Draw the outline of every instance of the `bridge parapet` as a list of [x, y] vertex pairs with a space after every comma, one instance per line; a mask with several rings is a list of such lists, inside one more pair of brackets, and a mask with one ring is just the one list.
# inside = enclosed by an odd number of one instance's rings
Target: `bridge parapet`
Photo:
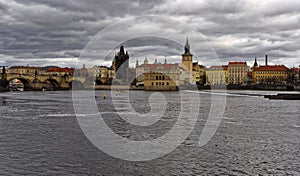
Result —
[[56, 89], [67, 89], [71, 88], [71, 85], [73, 81], [80, 82], [83, 86], [87, 79], [84, 77], [61, 76], [53, 75], [40, 75], [20, 74], [16, 74], [8, 73], [6, 76], [6, 80], [9, 81], [11, 81], [15, 79], [18, 79], [23, 82], [24, 86], [26, 83], [27, 89], [41, 89], [46, 86], [47, 87], [53, 87]]

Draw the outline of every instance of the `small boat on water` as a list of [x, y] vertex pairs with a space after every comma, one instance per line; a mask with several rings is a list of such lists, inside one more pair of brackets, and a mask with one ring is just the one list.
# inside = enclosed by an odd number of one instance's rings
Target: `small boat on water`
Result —
[[10, 88], [11, 91], [24, 91], [24, 86], [22, 85], [12, 85]]
[[24, 85], [20, 80], [16, 79], [12, 81], [9, 85], [9, 89], [12, 91], [24, 91]]
[[276, 95], [265, 95], [264, 98], [279, 100], [300, 100], [300, 94], [287, 94], [279, 93]]

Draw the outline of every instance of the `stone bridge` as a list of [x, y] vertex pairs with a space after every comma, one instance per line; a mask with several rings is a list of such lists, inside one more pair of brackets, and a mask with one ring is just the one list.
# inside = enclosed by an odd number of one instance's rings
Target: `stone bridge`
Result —
[[33, 75], [13, 74], [9, 73], [4, 76], [1, 77], [5, 78], [8, 82], [10, 82], [15, 79], [17, 79], [21, 81], [24, 85], [24, 89], [27, 90], [42, 90], [43, 88], [50, 89], [58, 90], [63, 89], [69, 89], [73, 86], [75, 85], [79, 88], [83, 88], [85, 83], [86, 83], [87, 79], [86, 77], [82, 77], [64, 76], [43, 75]]

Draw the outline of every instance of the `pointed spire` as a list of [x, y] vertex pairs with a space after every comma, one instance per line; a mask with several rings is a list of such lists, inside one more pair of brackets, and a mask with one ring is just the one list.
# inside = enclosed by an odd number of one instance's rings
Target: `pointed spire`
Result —
[[257, 58], [255, 56], [255, 61], [253, 67], [258, 67]]
[[165, 64], [167, 64], [167, 60], [165, 56]]
[[188, 37], [188, 33], [186, 36], [186, 47], [188, 45], [189, 47]]
[[184, 49], [184, 55], [191, 55], [190, 51], [190, 47], [188, 39], [188, 34], [186, 37], [186, 43]]
[[125, 46], [121, 46], [120, 49], [120, 55], [124, 55], [125, 54], [124, 47]]
[[136, 67], [138, 67], [139, 66], [138, 59], [136, 61]]

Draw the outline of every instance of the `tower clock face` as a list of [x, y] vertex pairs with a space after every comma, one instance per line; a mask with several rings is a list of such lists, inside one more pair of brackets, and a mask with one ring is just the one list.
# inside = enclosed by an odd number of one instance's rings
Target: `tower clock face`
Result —
[[187, 56], [185, 56], [184, 59], [186, 62], [188, 60]]

